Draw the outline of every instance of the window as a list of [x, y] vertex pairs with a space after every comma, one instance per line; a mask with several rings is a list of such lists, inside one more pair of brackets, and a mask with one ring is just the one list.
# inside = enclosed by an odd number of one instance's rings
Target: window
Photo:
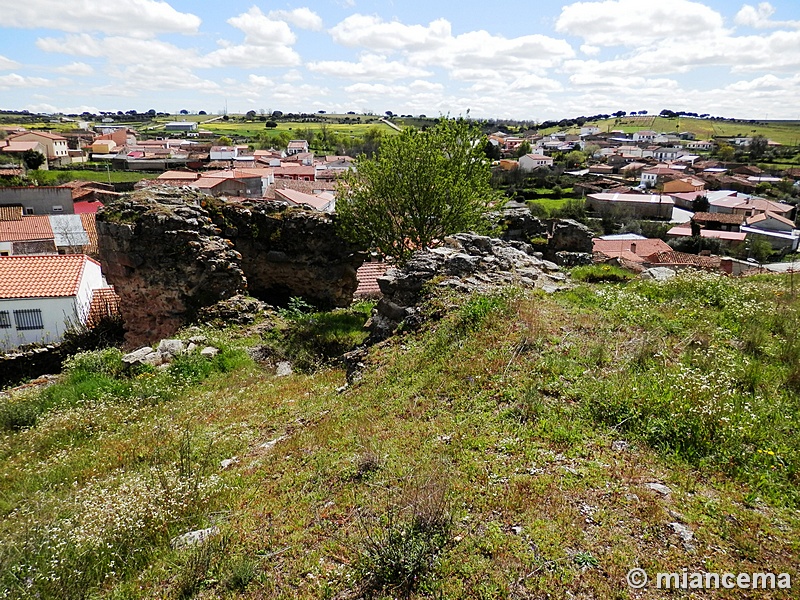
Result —
[[42, 311], [39, 309], [26, 309], [22, 310], [14, 310], [14, 317], [17, 330], [39, 330], [43, 329]]
[[62, 213], [63, 211], [63, 206], [61, 205], [53, 205], [52, 207], [52, 211], [55, 213]]
[[34, 215], [35, 213], [34, 208], [32, 207], [26, 207], [25, 210], [25, 214], [28, 215]]
[[8, 311], [0, 311], [0, 329], [6, 329], [11, 327], [10, 316]]

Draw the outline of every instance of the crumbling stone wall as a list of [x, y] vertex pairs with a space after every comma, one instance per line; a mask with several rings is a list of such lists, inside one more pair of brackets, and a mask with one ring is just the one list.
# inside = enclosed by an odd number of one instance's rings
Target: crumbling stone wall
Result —
[[213, 199], [186, 188], [161, 187], [143, 190], [106, 205], [97, 215], [99, 257], [106, 277], [121, 297], [121, 310], [126, 329], [126, 342], [130, 345], [140, 345], [171, 336], [181, 326], [195, 319], [200, 309], [238, 294], [247, 293], [275, 303], [296, 295], [320, 306], [349, 306], [357, 285], [356, 270], [364, 260], [362, 255], [336, 235], [332, 216], [263, 203], [235, 203]]

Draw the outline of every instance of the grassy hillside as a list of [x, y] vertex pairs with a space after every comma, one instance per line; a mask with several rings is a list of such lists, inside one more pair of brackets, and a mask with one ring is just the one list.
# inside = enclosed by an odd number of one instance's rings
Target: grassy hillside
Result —
[[[596, 125], [604, 132], [619, 130], [630, 133], [643, 129], [651, 129], [658, 132], [677, 133], [686, 131], [694, 133], [697, 139], [711, 139], [715, 136], [747, 137], [759, 134], [783, 145], [794, 146], [800, 144], [800, 121], [721, 121], [688, 117], [665, 118], [655, 115], [645, 115], [641, 116], [627, 116], [620, 119], [613, 118], [595, 122], [587, 122], [587, 125]], [[580, 128], [576, 127], [569, 131], [578, 132]]]
[[[585, 284], [552, 296], [515, 290], [469, 298], [440, 295], [426, 309], [435, 319], [421, 332], [402, 335], [371, 349], [363, 378], [344, 390], [345, 373], [334, 364], [281, 378], [243, 352], [247, 346], [267, 346], [279, 356], [300, 356], [305, 367], [315, 367], [312, 352], [360, 343], [365, 311], [312, 315], [291, 311], [281, 332], [257, 324], [243, 331], [206, 329], [210, 341], [224, 350], [212, 363], [188, 356], [167, 369], [124, 375], [114, 350], [77, 357], [60, 383], [43, 391], [25, 391], [0, 405], [0, 588], [11, 598], [354, 598], [359, 596], [437, 598], [662, 598], [652, 586], [635, 592], [624, 583], [627, 570], [639, 566], [647, 571], [790, 572], [796, 587], [800, 526], [798, 510], [800, 344], [796, 337], [800, 306], [788, 277], [734, 279], [690, 273], [667, 283]], [[201, 547], [172, 550], [169, 539], [186, 531], [213, 526], [220, 532]], [[792, 592], [774, 590], [757, 597], [791, 598]], [[669, 486], [666, 496], [647, 487], [651, 482]], [[712, 597], [743, 597], [733, 589]]]

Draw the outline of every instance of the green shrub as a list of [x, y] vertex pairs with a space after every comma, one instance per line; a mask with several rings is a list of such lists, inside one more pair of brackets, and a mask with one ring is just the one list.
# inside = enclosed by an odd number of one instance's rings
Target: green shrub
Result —
[[635, 278], [635, 274], [631, 272], [616, 266], [607, 264], [595, 264], [591, 265], [578, 266], [572, 269], [571, 275], [574, 280], [590, 283], [605, 282], [623, 282], [631, 280]]

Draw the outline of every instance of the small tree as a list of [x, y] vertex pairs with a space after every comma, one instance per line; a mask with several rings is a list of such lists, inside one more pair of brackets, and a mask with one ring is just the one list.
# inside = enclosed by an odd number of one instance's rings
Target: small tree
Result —
[[40, 152], [32, 149], [28, 149], [22, 155], [22, 159], [28, 170], [38, 170], [46, 161], [46, 157]]
[[748, 146], [751, 158], [755, 159], [762, 158], [768, 147], [768, 139], [762, 135], [756, 135], [752, 137]]
[[227, 136], [221, 136], [218, 140], [218, 145], [223, 146], [229, 146], [233, 143], [231, 138]]
[[339, 230], [345, 238], [364, 246], [377, 248], [382, 254], [402, 260], [407, 259], [414, 250], [436, 245], [447, 235], [464, 231], [480, 231], [487, 228], [483, 214], [499, 201], [499, 195], [490, 187], [491, 169], [484, 152], [485, 138], [479, 129], [465, 120], [441, 119], [435, 126], [424, 131], [406, 128], [399, 135], [384, 138], [377, 158], [368, 158], [362, 154], [357, 158], [355, 168], [347, 172], [339, 182], [337, 208]]

